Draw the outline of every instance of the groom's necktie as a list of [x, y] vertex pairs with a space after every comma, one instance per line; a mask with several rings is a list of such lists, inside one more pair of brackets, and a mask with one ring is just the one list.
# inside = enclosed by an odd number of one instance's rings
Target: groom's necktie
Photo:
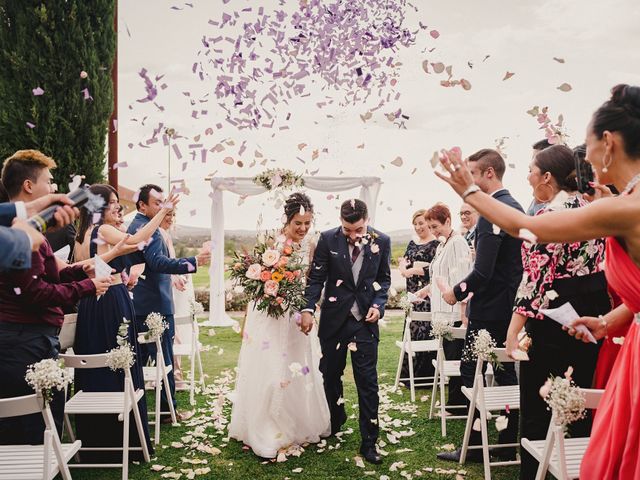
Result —
[[351, 262], [352, 266], [356, 261], [360, 252], [360, 247], [353, 245], [353, 246], [351, 254]]

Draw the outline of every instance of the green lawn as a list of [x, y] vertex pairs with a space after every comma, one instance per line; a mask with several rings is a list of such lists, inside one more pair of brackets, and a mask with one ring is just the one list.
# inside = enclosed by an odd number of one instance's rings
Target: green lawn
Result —
[[[284, 463], [266, 462], [242, 448], [241, 444], [227, 438], [225, 426], [230, 416], [230, 404], [225, 400], [221, 416], [216, 414], [218, 401], [222, 398], [221, 393], [233, 387], [232, 377], [240, 346], [240, 336], [230, 328], [218, 328], [212, 337], [208, 329], [201, 331], [201, 341], [211, 349], [203, 353], [204, 368], [209, 375], [207, 393], [197, 395], [197, 414], [184, 426], [172, 427], [163, 425], [161, 434], [162, 446], [158, 448], [151, 464], [130, 466], [130, 479], [189, 478], [189, 469], [210, 468], [210, 472], [194, 476], [203, 479], [327, 479], [378, 478], [386, 474], [390, 479], [417, 478], [416, 470], [428, 479], [455, 479], [459, 470], [464, 470], [463, 479], [482, 479], [481, 465], [475, 464], [460, 465], [436, 461], [435, 455], [440, 446], [451, 443], [459, 446], [464, 428], [464, 420], [448, 421], [448, 438], [441, 438], [438, 419], [428, 420], [428, 403], [419, 399], [430, 392], [422, 390], [417, 393], [417, 402], [411, 405], [407, 390], [389, 394], [389, 385], [393, 383], [398, 356], [395, 340], [400, 338], [402, 323], [401, 317], [392, 314], [382, 329], [379, 353], [379, 373], [381, 388], [381, 420], [385, 414], [404, 423], [387, 429], [401, 432], [415, 431], [414, 435], [399, 438], [399, 443], [392, 446], [387, 437], [387, 432], [382, 432], [381, 437], [387, 444], [384, 449], [388, 453], [382, 466], [365, 465], [364, 469], [357, 467], [354, 461], [359, 445], [357, 414], [357, 398], [350, 363], [345, 372], [345, 395], [347, 410], [352, 415], [343, 429], [354, 433], [345, 433], [340, 441], [333, 437], [323, 452], [319, 453], [316, 446], [309, 446], [299, 458], [291, 457]], [[73, 479], [86, 480], [113, 480], [121, 478], [118, 469], [73, 469]], [[499, 480], [515, 479], [518, 475], [516, 467], [497, 467], [492, 470], [492, 478]], [[193, 447], [203, 442], [221, 451], [215, 455], [198, 451]], [[180, 391], [178, 398], [181, 409], [188, 408], [188, 395]], [[172, 470], [152, 471], [151, 465], [169, 466]], [[206, 464], [185, 464], [182, 460], [193, 461], [205, 460]], [[396, 462], [405, 462], [395, 471], [388, 470]], [[434, 473], [438, 467], [452, 473]], [[433, 468], [434, 472], [427, 472], [424, 468]], [[171, 446], [171, 442], [179, 442], [176, 447]]]

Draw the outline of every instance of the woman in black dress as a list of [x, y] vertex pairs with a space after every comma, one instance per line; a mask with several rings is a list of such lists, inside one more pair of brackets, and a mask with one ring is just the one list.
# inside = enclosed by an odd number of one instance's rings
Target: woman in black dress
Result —
[[[124, 318], [129, 321], [129, 343], [134, 349], [136, 361], [131, 369], [134, 388], [144, 390], [142, 366], [137, 359], [141, 358], [137, 338], [134, 307], [126, 284], [120, 274], [131, 266], [127, 255], [122, 255], [108, 263], [116, 271], [112, 276], [112, 285], [101, 298], [82, 299], [79, 305], [74, 350], [76, 354], [94, 354], [105, 353], [117, 346], [118, 329]], [[118, 193], [110, 185], [94, 185], [89, 188], [95, 194], [104, 197], [105, 206], [98, 220], [86, 214], [82, 216], [76, 239], [76, 259], [90, 258], [109, 250], [124, 239], [130, 246], [149, 241], [163, 219], [171, 210], [172, 203], [176, 203], [176, 197], [172, 198], [154, 219], [133, 235], [129, 236], [118, 228], [120, 207]], [[85, 447], [122, 447], [122, 422], [118, 421], [117, 415], [77, 415], [76, 420], [77, 435]], [[75, 390], [107, 392], [123, 390], [124, 372], [104, 369], [75, 370]], [[118, 463], [122, 457], [120, 452], [82, 452], [82, 461], [96, 463]], [[149, 453], [154, 453], [149, 437], [146, 399], [144, 395], [138, 403]], [[140, 444], [135, 422], [132, 417], [130, 425], [130, 445], [134, 447]], [[132, 452], [131, 458], [138, 460], [143, 457], [138, 452]]]
[[[426, 210], [422, 209], [413, 213], [412, 223], [418, 238], [417, 241], [411, 240], [407, 246], [404, 256], [399, 259], [399, 269], [401, 274], [406, 280], [406, 291], [414, 293], [430, 283], [429, 265], [433, 259], [439, 243], [430, 231], [425, 218]], [[434, 370], [431, 359], [435, 359], [435, 354], [428, 352], [415, 353], [414, 361], [414, 377], [428, 377], [433, 376]], [[430, 325], [426, 322], [416, 322], [411, 324], [411, 340], [430, 340]], [[413, 311], [430, 312], [430, 300], [428, 296], [421, 302], [413, 304]], [[409, 378], [408, 357], [404, 358], [401, 377]], [[404, 381], [407, 386], [409, 381]]]

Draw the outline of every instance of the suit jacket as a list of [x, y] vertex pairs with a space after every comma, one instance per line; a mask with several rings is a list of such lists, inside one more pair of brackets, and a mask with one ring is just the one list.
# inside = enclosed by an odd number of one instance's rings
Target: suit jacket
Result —
[[[500, 324], [509, 323], [517, 290], [522, 278], [523, 270], [521, 252], [521, 240], [510, 236], [502, 230], [496, 235], [493, 230], [493, 225], [483, 217], [480, 217], [476, 226], [476, 236], [475, 241], [476, 257], [473, 270], [464, 280], [454, 287], [454, 294], [459, 301], [463, 300], [470, 292], [474, 294], [469, 303], [468, 315], [469, 319], [483, 322]], [[497, 200], [523, 212], [522, 207], [505, 188], [494, 195]], [[461, 288], [461, 284], [466, 284], [466, 288]]]
[[12, 269], [26, 269], [31, 268], [31, 261], [32, 255], [30, 242], [26, 233], [20, 230], [12, 229], [4, 226], [0, 226], [0, 252], [3, 252], [0, 256], [0, 271]]
[[0, 225], [8, 227], [12, 225], [12, 220], [17, 216], [16, 210], [16, 206], [12, 203], [7, 202], [5, 203], [0, 203]]
[[[314, 311], [324, 286], [324, 300], [321, 307], [321, 313], [318, 336], [322, 339], [331, 338], [337, 334], [347, 319], [354, 302], [357, 302], [360, 311], [365, 317], [370, 307], [376, 305], [380, 312], [380, 318], [384, 317], [384, 311], [391, 282], [390, 265], [390, 237], [372, 228], [367, 229], [370, 234], [378, 237], [373, 239], [373, 252], [371, 242], [364, 246], [362, 252], [364, 256], [357, 284], [354, 280], [351, 268], [351, 262], [347, 240], [342, 232], [342, 228], [338, 227], [322, 233], [316, 247], [305, 293], [307, 304], [305, 308]], [[378, 323], [366, 323], [374, 335], [379, 338]]]
[[[142, 251], [131, 255], [128, 260], [133, 264], [145, 262], [145, 270], [133, 291], [133, 298], [136, 316], [145, 316], [152, 312], [156, 312], [165, 315], [174, 315], [174, 309], [172, 291], [171, 274], [183, 274], [192, 273], [197, 270], [197, 263], [195, 257], [183, 258], [170, 258], [168, 248], [163, 239], [158, 228], [152, 236], [151, 241]], [[139, 212], [128, 228], [128, 233], [133, 234], [151, 220]]]

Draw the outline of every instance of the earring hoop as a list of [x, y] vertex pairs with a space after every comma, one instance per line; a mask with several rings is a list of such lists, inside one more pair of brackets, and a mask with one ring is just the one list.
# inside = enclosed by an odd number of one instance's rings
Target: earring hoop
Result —
[[[539, 203], [548, 203], [554, 198], [555, 194], [553, 187], [549, 184], [545, 183], [540, 183], [534, 187], [534, 197], [538, 202]], [[550, 189], [550, 195], [548, 196], [543, 196], [539, 195], [538, 190], [541, 186], [543, 188], [545, 187]]]

